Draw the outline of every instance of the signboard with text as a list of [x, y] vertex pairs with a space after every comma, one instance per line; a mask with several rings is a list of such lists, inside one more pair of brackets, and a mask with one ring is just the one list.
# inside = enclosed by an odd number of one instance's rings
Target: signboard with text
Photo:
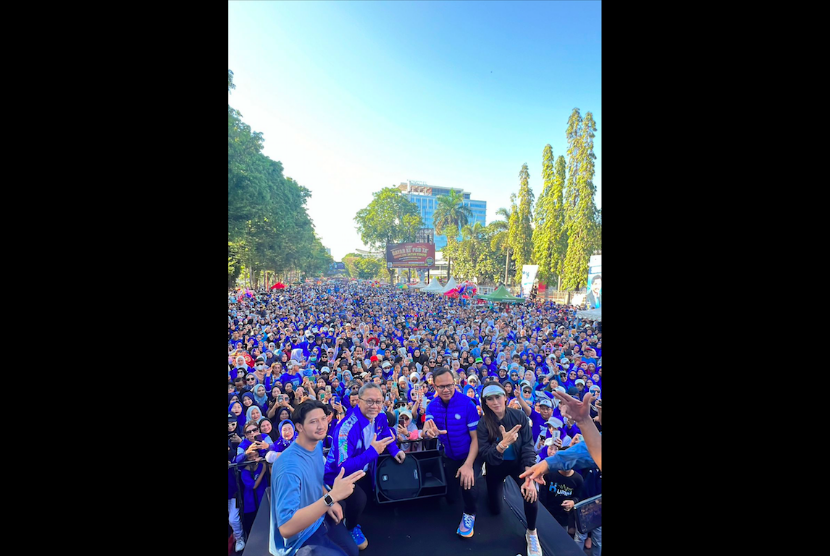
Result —
[[431, 243], [402, 243], [398, 244], [387, 244], [386, 249], [386, 260], [388, 268], [430, 268], [434, 266], [435, 262], [435, 245]]

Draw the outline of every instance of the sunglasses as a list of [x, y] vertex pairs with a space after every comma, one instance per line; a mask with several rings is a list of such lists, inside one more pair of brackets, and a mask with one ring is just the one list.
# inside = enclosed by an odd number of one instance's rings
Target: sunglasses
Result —
[[253, 429], [249, 430], [245, 430], [246, 434], [252, 434], [258, 432], [259, 429]]
[[245, 380], [251, 381], [255, 381], [256, 379], [252, 377], [250, 377]]

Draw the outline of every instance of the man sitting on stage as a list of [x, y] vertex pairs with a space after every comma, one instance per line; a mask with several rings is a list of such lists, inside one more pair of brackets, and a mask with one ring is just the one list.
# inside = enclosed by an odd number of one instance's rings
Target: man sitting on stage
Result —
[[350, 496], [354, 489], [354, 485], [365, 473], [359, 470], [345, 477], [343, 470], [333, 480], [333, 487], [329, 490], [325, 488], [323, 482], [323, 457], [321, 440], [325, 438], [327, 430], [327, 421], [324, 405], [316, 400], [310, 400], [301, 404], [291, 415], [298, 433], [296, 440], [284, 451], [273, 467], [271, 483], [271, 507], [269, 552], [276, 556], [304, 556], [313, 554], [323, 556], [356, 556], [359, 552], [342, 523], [343, 512], [338, 502]]
[[368, 546], [368, 542], [362, 532], [358, 523], [367, 501], [367, 491], [371, 492], [373, 486], [375, 465], [380, 454], [388, 447], [389, 451], [398, 463], [402, 463], [407, 455], [394, 442], [395, 436], [390, 429], [387, 417], [382, 413], [384, 398], [379, 386], [371, 382], [360, 387], [357, 398], [358, 404], [336, 426], [331, 433], [334, 441], [325, 463], [325, 483], [331, 485], [339, 473], [345, 472], [349, 477], [357, 470], [366, 471], [370, 478], [359, 481], [353, 495], [345, 505], [345, 526], [351, 533], [356, 545], [362, 550]]
[[479, 416], [475, 401], [455, 389], [454, 373], [446, 367], [440, 367], [433, 372], [433, 382], [437, 395], [428, 405], [424, 427], [424, 438], [439, 438], [444, 448], [443, 460], [448, 481], [447, 496], [448, 502], [453, 502], [457, 498], [460, 485], [464, 506], [462, 518], [456, 533], [465, 538], [473, 537], [476, 511], [476, 500], [475, 475], [481, 472], [480, 463], [473, 468], [478, 452], [477, 427]]

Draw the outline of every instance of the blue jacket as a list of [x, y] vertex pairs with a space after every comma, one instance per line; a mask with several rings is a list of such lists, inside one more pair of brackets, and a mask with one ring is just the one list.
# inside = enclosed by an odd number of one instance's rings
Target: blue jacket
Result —
[[425, 420], [433, 420], [439, 430], [446, 430], [448, 434], [442, 434], [438, 436], [448, 458], [457, 461], [465, 461], [470, 451], [471, 441], [470, 431], [475, 432], [479, 421], [479, 415], [474, 401], [456, 390], [447, 405], [438, 395], [428, 405]]
[[578, 469], [592, 469], [597, 467], [589, 453], [585, 442], [579, 442], [576, 445], [565, 450], [561, 450], [552, 456], [545, 459], [551, 472], [561, 470]]
[[[373, 476], [373, 468], [379, 454], [372, 445], [365, 445], [365, 430], [372, 425], [362, 413], [359, 406], [356, 406], [336, 425], [332, 432], [333, 444], [327, 456], [324, 471], [324, 483], [331, 487], [341, 467], [345, 468], [344, 476], [348, 476], [356, 471], [361, 470], [369, 466], [367, 473]], [[385, 412], [380, 412], [373, 422], [373, 434], [377, 434], [377, 440], [388, 437], [396, 438], [389, 427]], [[394, 441], [385, 448], [392, 456], [396, 456], [400, 449]]]

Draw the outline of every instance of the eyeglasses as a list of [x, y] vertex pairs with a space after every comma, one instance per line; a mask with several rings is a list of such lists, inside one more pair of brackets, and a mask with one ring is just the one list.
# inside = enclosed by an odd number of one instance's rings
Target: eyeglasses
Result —
[[450, 384], [446, 385], [434, 385], [434, 387], [438, 390], [448, 390], [452, 389], [455, 385], [453, 384]]
[[369, 406], [380, 406], [383, 402], [383, 400], [369, 400], [361, 398], [358, 398], [363, 401]]
[[255, 381], [256, 379], [253, 377], [249, 377], [245, 380], [251, 381]]
[[259, 429], [251, 429], [249, 430], [245, 430], [246, 434], [252, 434], [258, 432]]

